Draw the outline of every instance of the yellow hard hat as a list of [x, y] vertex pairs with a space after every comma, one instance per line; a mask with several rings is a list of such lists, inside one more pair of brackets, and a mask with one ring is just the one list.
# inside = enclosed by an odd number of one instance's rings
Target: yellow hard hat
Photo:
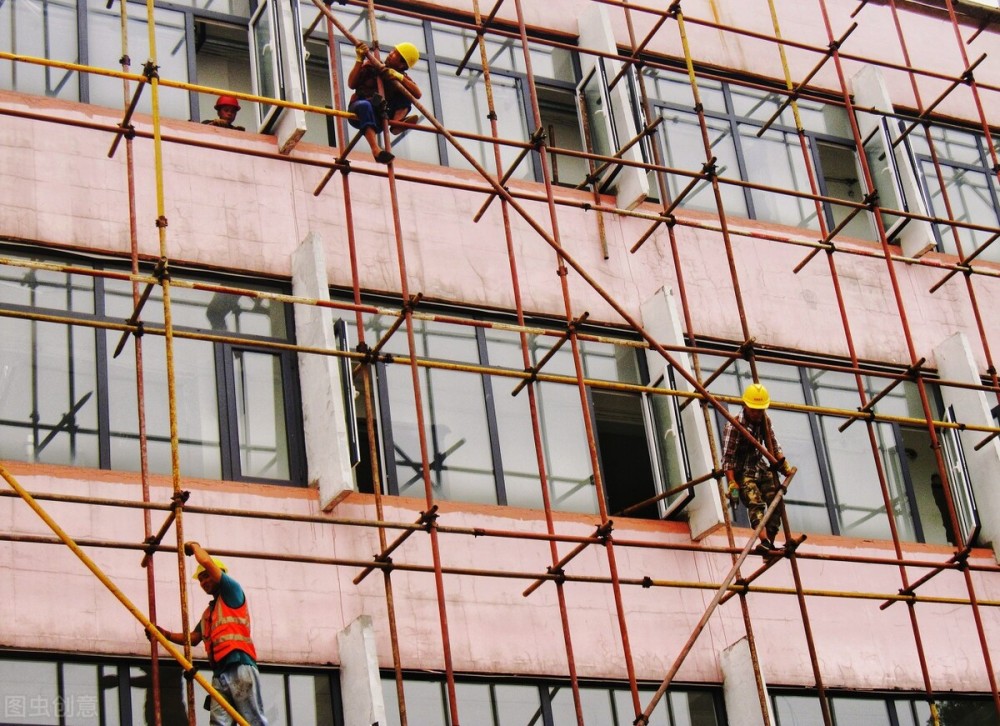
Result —
[[[227, 573], [228, 569], [226, 565], [218, 558], [212, 557], [212, 560], [221, 571]], [[205, 571], [205, 567], [199, 564], [193, 576], [193, 579], [198, 579], [201, 573]]]
[[752, 409], [763, 410], [768, 408], [770, 404], [770, 398], [767, 390], [761, 383], [754, 383], [747, 386], [743, 394], [742, 401], [745, 406]]
[[420, 55], [419, 51], [415, 45], [409, 42], [401, 42], [395, 46], [395, 49], [405, 61], [407, 64], [408, 69], [411, 68], [419, 61]]

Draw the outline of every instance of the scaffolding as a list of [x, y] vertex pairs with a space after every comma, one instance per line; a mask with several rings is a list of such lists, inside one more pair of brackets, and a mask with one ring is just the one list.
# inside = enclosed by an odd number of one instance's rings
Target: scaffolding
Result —
[[[727, 546], [618, 537], [604, 490], [587, 390], [643, 392], [699, 405], [712, 440], [712, 415], [724, 418], [775, 464], [778, 460], [727, 411], [738, 399], [711, 393], [707, 385], [737, 360], [745, 360], [757, 381], [757, 363], [777, 360], [768, 346], [758, 344], [748, 318], [733, 236], [750, 237], [809, 250], [793, 271], [797, 274], [824, 252], [849, 359], [848, 363], [814, 365], [852, 375], [859, 405], [852, 409], [775, 401], [775, 408], [830, 416], [865, 427], [886, 512], [895, 510], [875, 428], [884, 422], [925, 428], [945, 491], [950, 529], [960, 531], [939, 433], [951, 429], [982, 432], [981, 447], [1000, 433], [998, 427], [935, 419], [927, 385], [972, 387], [1000, 400], [1000, 386], [977, 288], [1000, 274], [974, 262], [1000, 235], [1000, 229], [956, 220], [927, 119], [948, 96], [964, 89], [972, 98], [998, 180], [1000, 161], [980, 95], [1000, 90], [974, 76], [985, 55], [971, 61], [967, 51], [989, 23], [965, 39], [953, 0], [943, 1], [963, 67], [948, 71], [914, 68], [897, 0], [888, 0], [902, 65], [850, 53], [851, 37], [871, 0], [858, 1], [849, 28], [833, 28], [825, 0], [813, 0], [829, 42], [818, 47], [784, 38], [775, 0], [753, 0], [770, 14], [772, 34], [685, 15], [681, 0], [660, 8], [619, 0], [590, 0], [621, 16], [629, 41], [614, 54], [528, 34], [521, 0], [498, 0], [484, 16], [477, 0], [445, 18], [417, 5], [351, 0], [348, 4], [365, 10], [372, 42], [367, 61], [381, 67], [376, 11], [448, 24], [474, 34], [459, 72], [478, 49], [488, 104], [489, 136], [448, 130], [416, 97], [410, 100], [426, 121], [418, 131], [439, 135], [481, 178], [471, 183], [352, 163], [346, 112], [158, 77], [153, 0], [147, 0], [150, 57], [139, 74], [130, 71], [127, 2], [121, 2], [122, 69], [116, 70], [1, 52], [0, 60], [121, 79], [124, 116], [117, 126], [3, 107], [0, 114], [48, 124], [70, 124], [112, 139], [109, 157], [125, 142], [132, 255], [131, 274], [0, 257], [0, 264], [130, 282], [134, 313], [120, 324], [3, 309], [2, 316], [119, 332], [118, 356], [131, 338], [135, 360], [142, 488], [140, 500], [28, 492], [5, 466], [0, 471], [9, 486], [0, 496], [21, 497], [55, 536], [0, 534], [1, 541], [66, 545], [150, 633], [156, 721], [160, 725], [158, 658], [161, 644], [188, 674], [188, 720], [195, 724], [193, 681], [220, 697], [193, 665], [183, 548], [161, 544], [171, 529], [183, 544], [185, 514], [375, 529], [380, 547], [371, 560], [214, 549], [217, 554], [356, 569], [355, 586], [377, 570], [382, 579], [401, 723], [408, 724], [392, 572], [417, 572], [433, 578], [451, 724], [461, 724], [448, 620], [447, 578], [499, 578], [527, 583], [524, 598], [542, 587], [554, 586], [577, 724], [586, 722], [575, 658], [566, 583], [585, 583], [609, 589], [635, 724], [646, 724], [718, 606], [738, 597], [756, 676], [762, 720], [770, 725], [770, 710], [758, 660], [749, 596], [762, 592], [795, 598], [825, 725], [834, 723], [810, 619], [810, 598], [846, 598], [906, 604], [926, 698], [937, 724], [937, 694], [917, 613], [922, 603], [948, 603], [971, 611], [995, 708], [1000, 714], [1000, 691], [982, 610], [1000, 606], [977, 589], [972, 573], [1000, 573], [1000, 567], [969, 562], [973, 542], [958, 542], [950, 559], [918, 558], [905, 550], [893, 516], [887, 516], [894, 554], [880, 557], [822, 553], [803, 548], [781, 513], [787, 551], [746, 573], [746, 559], [768, 515], [743, 545], [724, 505]], [[238, 342], [224, 335], [174, 330], [170, 292], [179, 287], [337, 310], [355, 318], [359, 347], [348, 351], [271, 342], [265, 348], [348, 360], [353, 365], [369, 423], [374, 421], [373, 368], [376, 362], [410, 369], [425, 509], [414, 522], [386, 520], [384, 484], [377, 457], [370, 457], [375, 519], [211, 507], [192, 502], [182, 487], [174, 364], [175, 339]], [[352, 303], [189, 281], [172, 275], [163, 163], [164, 144], [180, 144], [327, 170], [314, 195], [339, 175], [352, 283]], [[527, 397], [546, 532], [454, 526], [441, 521], [431, 470], [434, 454], [427, 439], [420, 373], [429, 368], [505, 377]], [[611, 155], [558, 147], [544, 132], [532, 67], [532, 44], [594, 55], [622, 64], [613, 86], [632, 68], [674, 68], [647, 51], [654, 37], [677, 34], [705, 153], [701, 169], [670, 168], [653, 142], [650, 162], [632, 162], [624, 152], [663, 131], [653, 122]], [[421, 291], [410, 290], [399, 196], [400, 184], [436, 184], [483, 196], [476, 223], [492, 203], [500, 206], [517, 323], [500, 323], [428, 310]], [[720, 175], [700, 91], [703, 82], [719, 77], [698, 60], [689, 43], [689, 25], [764, 43], [781, 59], [784, 90], [761, 86], [784, 98], [758, 135], [791, 108], [810, 190], [786, 189]], [[644, 219], [650, 226], [628, 249], [634, 256], [655, 233], [665, 233], [676, 282], [685, 344], [664, 346], [562, 245], [559, 208], [593, 210], [599, 237], [606, 246], [605, 221], [616, 217]], [[842, 62], [865, 62], [908, 77], [917, 105], [914, 113], [888, 114], [910, 123], [902, 135], [923, 134], [948, 213], [939, 217], [881, 205], [855, 112], [886, 113], [856, 106]], [[218, 94], [326, 115], [336, 123], [338, 146], [330, 163], [163, 133], [159, 103], [160, 87]], [[931, 295], [960, 273], [987, 367], [979, 386], [941, 379], [917, 352], [909, 309], [896, 274], [901, 263], [943, 271]], [[593, 535], [563, 533], [553, 513], [536, 388], [541, 382], [577, 387], [598, 508]], [[642, 702], [622, 591], [634, 588], [684, 588], [715, 593], [651, 699]], [[716, 232], [723, 244], [743, 343], [712, 376], [703, 374], [700, 357], [720, 352], [701, 343], [685, 288], [685, 261], [676, 230], [686, 227]], [[874, 367], [858, 355], [837, 266], [842, 255], [858, 256], [883, 265], [908, 356], [903, 371], [880, 373], [890, 384], [872, 397], [864, 380]], [[838, 80], [837, 97], [827, 100], [846, 109], [865, 187], [862, 202], [822, 195], [799, 111], [799, 100], [817, 91], [810, 82], [829, 66]], [[392, 234], [398, 266], [398, 306], [366, 304], [351, 197], [351, 173], [383, 178], [389, 195]], [[415, 326], [423, 320], [516, 332], [523, 364], [520, 368], [463, 364], [418, 355]], [[144, 335], [163, 336], [166, 351], [172, 494], [169, 504], [151, 500], [143, 380]], [[512, 218], [519, 218], [550, 250], [563, 304], [561, 330], [529, 326], [520, 285]], [[793, 197], [815, 206], [820, 238], [732, 228], [722, 191], [728, 186]], [[502, 139], [492, 89], [487, 36], [517, 41], [523, 53], [532, 130], [527, 139]], [[658, 354], [690, 386], [690, 390], [588, 379], [581, 350], [584, 341], [608, 342]], [[440, 536], [528, 540], [548, 549], [549, 566], [542, 572], [444, 565]], [[718, 582], [670, 580], [669, 571], [633, 578], [619, 572], [619, 556], [632, 548], [692, 551], [730, 557], [728, 573]], [[143, 516], [144, 542], [73, 538], [44, 510], [42, 502], [139, 510]], [[859, 592], [805, 587], [798, 564], [813, 559], [896, 570], [899, 586], [895, 592]], [[142, 273], [138, 243], [134, 145], [148, 140], [153, 150], [159, 259], [153, 274]], [[903, 255], [890, 242], [882, 212], [945, 228], [958, 252], [956, 263]], [[154, 561], [158, 553], [175, 553], [185, 646], [180, 652], [156, 628]], [[147, 613], [128, 600], [82, 548], [142, 551], [148, 589]], [[660, 212], [615, 207], [598, 189], [603, 169], [641, 167], [657, 182]], [[597, 336], [584, 326], [589, 314], [574, 302], [569, 279], [583, 282], [619, 317], [613, 323], [635, 336], [635, 341]], [[325, 21], [334, 97], [341, 97], [336, 38], [359, 41], [322, 0], [312, 0], [320, 14], [306, 36]], [[591, 202], [560, 194], [550, 168], [560, 156], [584, 160]], [[904, 381], [916, 385], [923, 417], [903, 417], [876, 412], [875, 404]], [[878, 248], [838, 245], [838, 235], [860, 214], [870, 214], [876, 228]], [[922, 594], [919, 588], [946, 570], [962, 574], [967, 595], [961, 599]], [[698, 184], [710, 186], [716, 209], [714, 220], [685, 215], [677, 210]], [[530, 153], [541, 166], [542, 191], [508, 188], [507, 182]], [[430, 564], [403, 563], [391, 558], [412, 537], [427, 537]], [[602, 553], [607, 577], [573, 573], [573, 559], [592, 548]], [[724, 502], [718, 448], [712, 441], [713, 470], [632, 509], [714, 479]], [[138, 129], [131, 123], [140, 95], [148, 90], [152, 104], [151, 129]], [[382, 314], [394, 321], [378, 341], [366, 339], [365, 314]], [[143, 307], [157, 287], [162, 295], [163, 325], [143, 322]], [[547, 372], [546, 363], [564, 345], [573, 358], [573, 375]], [[770, 587], [756, 581], [774, 567], [788, 567], [795, 587]], [[786, 56], [789, 50], [816, 56], [811, 71], [796, 77]], [[489, 170], [464, 147], [466, 141], [489, 143], [494, 165]], [[935, 101], [924, 103], [919, 77], [948, 84]], [[549, 355], [532, 364], [531, 336], [551, 337]], [[962, 230], [986, 233], [989, 239], [967, 254], [961, 238]], [[635, 75], [645, 118], [654, 117], [642, 72]], [[406, 337], [406, 355], [381, 354], [392, 335]], [[839, 205], [847, 215], [830, 229], [825, 206]], [[796, 474], [792, 469], [766, 514], [779, 511], [783, 494]], [[500, 153], [506, 147], [520, 152], [506, 169]], [[379, 449], [374, 425], [367, 426], [369, 452]], [[670, 196], [670, 178], [685, 180], [681, 193]], [[386, 123], [380, 138], [388, 151], [393, 138]], [[542, 215], [528, 211], [529, 201], [546, 210]], [[635, 30], [640, 23], [650, 28], [642, 38]], [[239, 724], [245, 721], [220, 699]], [[154, 533], [154, 515], [165, 515]], [[913, 570], [930, 571], [913, 580]]]

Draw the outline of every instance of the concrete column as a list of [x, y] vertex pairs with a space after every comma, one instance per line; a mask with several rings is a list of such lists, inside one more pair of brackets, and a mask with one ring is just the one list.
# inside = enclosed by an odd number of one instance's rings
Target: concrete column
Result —
[[[974, 431], [962, 431], [958, 434], [961, 440], [982, 527], [979, 538], [982, 543], [993, 543], [995, 556], [1000, 562], [1000, 554], [996, 546], [1000, 539], [1000, 491], [996, 485], [996, 474], [1000, 469], [1000, 440], [993, 439], [977, 452], [974, 447], [988, 435]], [[979, 384], [980, 376], [968, 340], [964, 334], [959, 332], [946, 339], [935, 348], [935, 356], [939, 373], [942, 379]], [[957, 420], [970, 424], [991, 426], [996, 425], [985, 392], [981, 391], [942, 386], [940, 390], [945, 407], [953, 406]]]
[[[304, 436], [310, 485], [318, 485], [321, 505], [325, 510], [332, 505], [335, 498], [346, 489], [354, 489], [339, 361], [337, 357], [315, 354], [298, 354], [302, 401]], [[310, 233], [294, 253], [292, 263], [293, 295], [329, 301], [324, 248], [319, 237]], [[300, 345], [328, 349], [336, 349], [333, 312], [328, 308], [300, 304], [295, 309], [296, 340]]]
[[[672, 292], [666, 288], [661, 288], [653, 297], [642, 304], [641, 313], [644, 327], [656, 340], [665, 345], [684, 345], [683, 333]], [[692, 479], [713, 471], [712, 458], [704, 415], [701, 406], [695, 403], [683, 409], [681, 417]], [[686, 509], [693, 539], [701, 539], [724, 522], [722, 506], [715, 480], [709, 480], [694, 487], [695, 499], [688, 504]], [[667, 362], [659, 353], [647, 350], [646, 357], [651, 381], [655, 381], [662, 375], [666, 381]], [[671, 354], [687, 371], [693, 370], [691, 360], [685, 352]], [[675, 375], [677, 390], [693, 391], [692, 387], [679, 375]], [[680, 456], [680, 436], [673, 438]], [[670, 482], [674, 485], [682, 482]]]
[[383, 726], [387, 724], [375, 643], [375, 636], [370, 616], [361, 615], [338, 634], [338, 641], [340, 657], [340, 682], [345, 726]]
[[[765, 722], [761, 709], [748, 640], [744, 637], [721, 652], [720, 661], [723, 674], [723, 690], [729, 726], [764, 726]], [[767, 705], [769, 719], [767, 723], [776, 723], [769, 697]], [[761, 680], [763, 684], [763, 674]]]

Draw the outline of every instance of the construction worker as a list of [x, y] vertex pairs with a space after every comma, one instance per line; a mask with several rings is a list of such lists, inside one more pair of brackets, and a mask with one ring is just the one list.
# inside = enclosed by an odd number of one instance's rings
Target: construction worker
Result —
[[[747, 508], [751, 524], [755, 529], [778, 491], [778, 480], [775, 472], [779, 471], [787, 476], [793, 471], [785, 459], [773, 432], [769, 418], [765, 412], [771, 403], [767, 389], [761, 383], [753, 383], [746, 387], [742, 397], [743, 409], [735, 419], [763, 446], [776, 458], [777, 462], [773, 467], [769, 461], [754, 444], [735, 428], [731, 422], [727, 422], [723, 436], [722, 468], [725, 472], [728, 484], [728, 494], [732, 502], [741, 501]], [[780, 505], [769, 519], [760, 535], [760, 541], [755, 550], [759, 555], [780, 552], [773, 542], [779, 530], [783, 505]]]
[[[191, 635], [192, 646], [204, 642], [208, 657], [213, 669], [212, 685], [251, 726], [267, 726], [261, 695], [255, 648], [251, 638], [249, 609], [244, 592], [239, 583], [228, 574], [228, 569], [222, 561], [212, 556], [196, 542], [191, 541], [184, 544], [184, 554], [195, 557], [198, 566], [194, 575], [203, 590], [213, 598]], [[215, 699], [207, 699], [206, 706], [210, 711], [210, 726], [228, 726], [236, 722]], [[183, 633], [172, 632], [161, 628], [160, 632], [170, 641], [179, 644], [184, 644]]]
[[203, 121], [204, 124], [241, 131], [245, 131], [245, 127], [233, 125], [237, 115], [241, 108], [238, 99], [233, 96], [227, 95], [219, 96], [214, 107], [217, 112], [218, 117], [214, 119]]
[[[405, 73], [419, 61], [419, 51], [412, 43], [404, 42], [397, 45], [384, 60], [384, 66], [380, 69], [366, 59], [369, 49], [366, 43], [360, 41], [356, 47], [356, 62], [348, 77], [347, 85], [354, 91], [347, 108], [357, 117], [349, 120], [350, 126], [360, 129], [370, 147], [373, 157], [380, 163], [387, 164], [395, 158], [390, 151], [380, 149], [377, 140], [377, 127], [387, 117], [392, 134], [400, 133], [405, 129], [396, 122], [413, 123], [417, 120], [417, 115], [408, 115], [412, 107], [411, 101], [400, 89], [404, 89], [415, 98], [421, 98], [421, 92], [417, 84]], [[383, 81], [384, 98], [378, 94], [378, 78], [381, 74]]]

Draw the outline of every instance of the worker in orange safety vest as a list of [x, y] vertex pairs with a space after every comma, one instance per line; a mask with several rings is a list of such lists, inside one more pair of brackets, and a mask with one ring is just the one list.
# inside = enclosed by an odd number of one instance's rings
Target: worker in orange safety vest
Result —
[[[238, 582], [228, 574], [228, 569], [222, 561], [213, 557], [197, 542], [190, 541], [184, 544], [184, 554], [194, 557], [199, 564], [194, 575], [203, 590], [213, 598], [191, 635], [192, 646], [203, 642], [213, 670], [212, 684], [251, 726], [267, 726], [261, 694], [256, 652], [251, 636], [250, 614], [245, 594]], [[210, 712], [210, 726], [227, 726], [235, 722], [222, 706], [213, 700], [207, 698], [206, 707]], [[161, 628], [160, 632], [170, 641], [179, 644], [184, 644], [183, 633], [172, 632]]]

